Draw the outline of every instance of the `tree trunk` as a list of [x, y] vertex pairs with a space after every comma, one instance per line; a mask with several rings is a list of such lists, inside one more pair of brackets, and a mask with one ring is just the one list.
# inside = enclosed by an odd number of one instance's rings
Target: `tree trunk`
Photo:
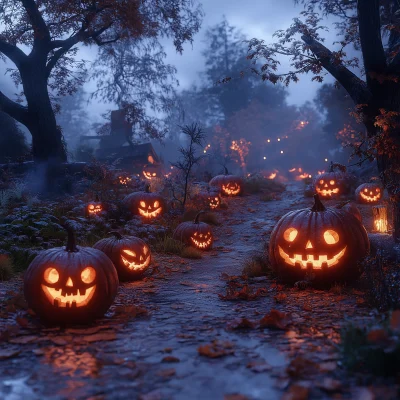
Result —
[[36, 60], [32, 60], [26, 67], [20, 70], [25, 95], [27, 100], [28, 110], [28, 117], [25, 125], [26, 125], [32, 136], [32, 148], [33, 158], [35, 162], [44, 163], [54, 163], [65, 162], [67, 159], [61, 132], [57, 125], [55, 116], [48, 93], [46, 72], [45, 67]]

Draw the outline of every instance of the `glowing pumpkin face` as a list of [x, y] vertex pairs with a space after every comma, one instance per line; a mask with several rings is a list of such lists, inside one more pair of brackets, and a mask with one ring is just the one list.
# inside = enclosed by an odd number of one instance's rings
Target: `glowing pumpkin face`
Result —
[[115, 236], [108, 238], [102, 239], [96, 243], [93, 247], [105, 253], [109, 257], [116, 267], [120, 280], [133, 280], [142, 277], [143, 273], [148, 269], [151, 261], [151, 254], [149, 246], [142, 240], [136, 237], [130, 236], [123, 236], [117, 232], [110, 232]]
[[133, 179], [128, 176], [119, 176], [118, 179], [120, 184], [124, 186], [127, 186], [132, 180]]
[[346, 171], [346, 167], [340, 164], [336, 163], [331, 163], [330, 167], [328, 172], [325, 172], [316, 176], [314, 183], [315, 188], [315, 192], [320, 196], [326, 198], [338, 197], [343, 194], [348, 192], [351, 182], [351, 177]]
[[87, 209], [87, 215], [89, 216], [93, 216], [98, 215], [103, 211], [103, 207], [101, 203], [96, 202], [92, 202], [88, 204]]
[[339, 194], [340, 193], [340, 189], [338, 184], [337, 179], [328, 179], [330, 180], [323, 179], [319, 179], [316, 185], [316, 192], [323, 197], [331, 197]]
[[159, 172], [156, 167], [152, 166], [145, 166], [142, 172], [145, 179], [150, 180], [156, 179], [159, 175]]
[[374, 183], [366, 183], [361, 185], [357, 188], [355, 193], [357, 201], [360, 203], [371, 204], [378, 204], [381, 199], [382, 194], [382, 190], [380, 186], [378, 184]]
[[221, 202], [221, 200], [219, 196], [217, 195], [210, 195], [212, 196], [208, 196], [208, 204], [211, 210], [212, 209], [216, 209], [220, 206]]
[[141, 216], [145, 219], [153, 219], [159, 217], [164, 212], [165, 208], [165, 204], [164, 200], [160, 195], [156, 193], [140, 192], [135, 192], [130, 194], [123, 199], [123, 202], [127, 208], [128, 207], [132, 214]]
[[116, 269], [108, 257], [100, 251], [95, 249], [75, 246], [73, 234], [70, 230], [67, 246], [47, 250], [41, 253], [33, 260], [24, 276], [24, 293], [28, 304], [42, 319], [53, 322], [72, 323], [86, 323], [103, 315], [111, 305], [116, 295], [119, 282]]
[[309, 271], [316, 275], [316, 280], [326, 281], [352, 279], [358, 277], [360, 272], [356, 263], [366, 255], [369, 249], [369, 243], [367, 233], [359, 220], [351, 214], [341, 209], [333, 208], [326, 209], [320, 201], [318, 195], [314, 195], [315, 203], [313, 208], [290, 212], [283, 217], [275, 227], [271, 235], [269, 252], [272, 264], [282, 278], [304, 278]]
[[227, 170], [225, 167], [225, 175], [218, 175], [210, 180], [209, 186], [218, 189], [223, 195], [230, 196], [236, 196], [240, 194], [242, 190], [243, 185], [243, 181], [241, 177], [233, 175], [229, 175]]
[[173, 234], [173, 238], [182, 242], [186, 244], [202, 250], [208, 250], [211, 248], [213, 241], [213, 237], [211, 229], [209, 225], [203, 222], [199, 222], [199, 217], [203, 212], [198, 213], [193, 222], [184, 222], [179, 225], [176, 229]]

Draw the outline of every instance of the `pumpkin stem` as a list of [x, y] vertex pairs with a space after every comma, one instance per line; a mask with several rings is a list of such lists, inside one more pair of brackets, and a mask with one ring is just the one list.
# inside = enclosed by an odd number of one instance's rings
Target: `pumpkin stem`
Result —
[[71, 225], [67, 222], [65, 222], [65, 223], [61, 225], [67, 232], [68, 236], [67, 238], [67, 242], [66, 246], [65, 251], [70, 252], [75, 252], [79, 251], [76, 245], [76, 239], [74, 230]]
[[228, 170], [226, 166], [224, 166], [224, 175], [229, 175], [229, 174]]
[[312, 212], [318, 212], [325, 211], [326, 209], [324, 205], [322, 203], [320, 199], [318, 194], [314, 194], [314, 201], [315, 201], [314, 205], [311, 209]]
[[123, 239], [123, 237], [119, 232], [115, 231], [111, 231], [106, 234], [110, 235], [114, 235], [117, 240], [119, 240]]
[[150, 190], [150, 184], [146, 184], [145, 191], [147, 193], [151, 193]]
[[195, 224], [199, 224], [200, 221], [199, 220], [200, 215], [205, 213], [205, 211], [202, 211], [198, 212], [198, 213], [195, 218], [194, 221]]

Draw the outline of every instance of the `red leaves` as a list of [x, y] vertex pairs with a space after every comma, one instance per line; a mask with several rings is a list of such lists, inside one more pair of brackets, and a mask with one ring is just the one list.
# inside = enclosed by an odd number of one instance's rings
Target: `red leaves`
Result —
[[229, 282], [227, 290], [225, 295], [218, 295], [221, 300], [248, 300], [246, 301], [254, 300], [261, 296], [266, 294], [267, 290], [264, 288], [258, 288], [255, 292], [246, 284], [242, 285], [236, 282]]
[[241, 319], [236, 319], [227, 325], [228, 329], [236, 330], [245, 329], [255, 329], [256, 327], [256, 323], [247, 319], [248, 318], [239, 318]]
[[291, 322], [291, 317], [288, 313], [284, 313], [273, 309], [263, 317], [260, 322], [260, 328], [278, 329], [282, 330], [286, 330]]
[[211, 344], [207, 344], [199, 347], [197, 348], [199, 355], [200, 355], [211, 358], [217, 358], [222, 357], [228, 355], [234, 354], [233, 345], [233, 344], [227, 341], [222, 341], [214, 340]]

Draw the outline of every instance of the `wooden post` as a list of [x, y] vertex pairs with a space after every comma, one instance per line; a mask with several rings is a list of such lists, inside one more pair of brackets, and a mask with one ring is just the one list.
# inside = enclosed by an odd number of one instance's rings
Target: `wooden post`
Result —
[[388, 231], [388, 218], [387, 207], [383, 205], [378, 205], [380, 206], [374, 206], [372, 207], [373, 217], [374, 231], [382, 233], [387, 233]]

